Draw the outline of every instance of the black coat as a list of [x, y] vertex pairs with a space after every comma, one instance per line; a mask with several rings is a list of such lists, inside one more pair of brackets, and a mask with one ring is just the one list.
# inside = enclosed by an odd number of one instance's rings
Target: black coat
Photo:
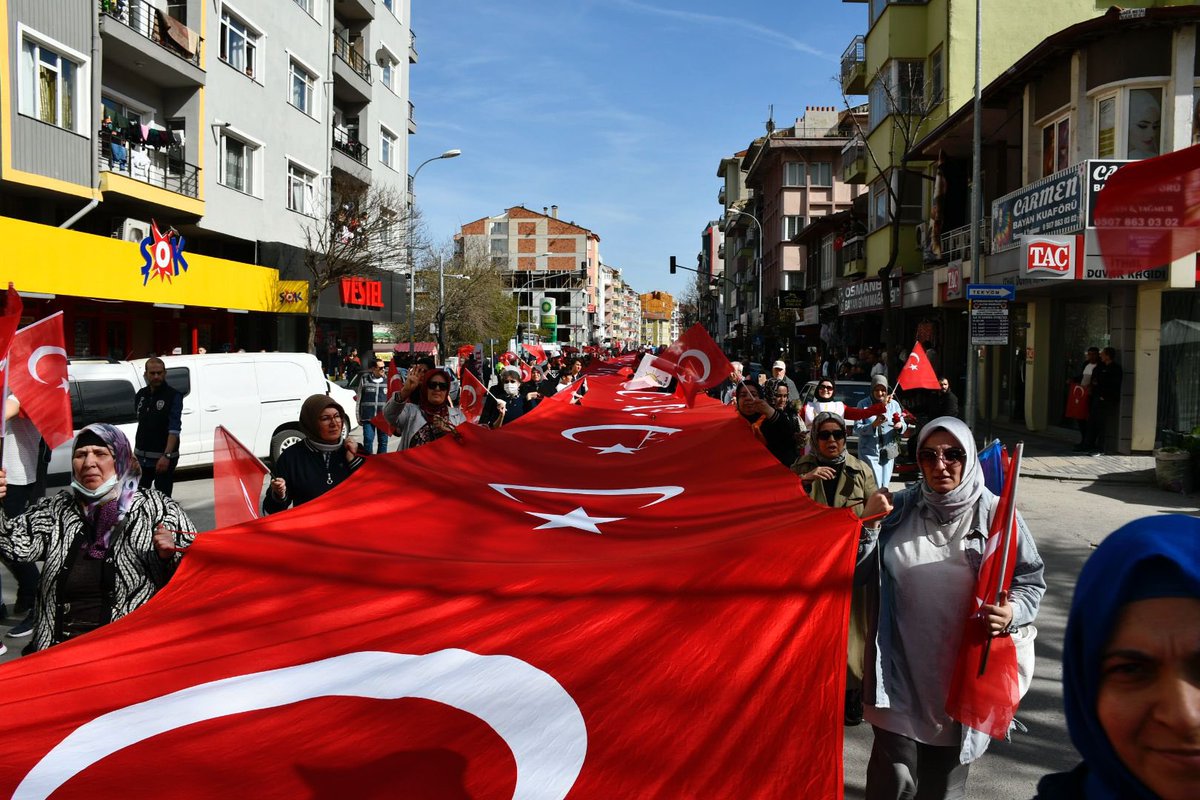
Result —
[[275, 462], [272, 477], [284, 478], [286, 485], [286, 495], [282, 500], [278, 499], [269, 487], [263, 501], [263, 509], [266, 514], [278, 513], [292, 506], [298, 506], [323, 494], [346, 479], [364, 463], [363, 457], [359, 456], [348, 462], [343, 449], [327, 453], [314, 449], [306, 439], [284, 450]]

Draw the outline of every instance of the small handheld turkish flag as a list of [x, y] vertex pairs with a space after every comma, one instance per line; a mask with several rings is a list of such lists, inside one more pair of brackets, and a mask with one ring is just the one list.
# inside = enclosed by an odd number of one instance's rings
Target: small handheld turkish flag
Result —
[[531, 367], [523, 361], [518, 361], [518, 368], [520, 371], [522, 381], [529, 381], [533, 380], [533, 373]]
[[12, 339], [8, 359], [10, 365], [9, 384], [12, 391], [20, 400], [22, 407], [51, 449], [71, 439], [74, 434], [62, 321], [62, 312], [58, 312], [16, 332]]
[[460, 379], [461, 384], [459, 400], [460, 407], [470, 422], [477, 422], [482, 414], [484, 409], [487, 396], [486, 388], [469, 370], [463, 370]]
[[217, 425], [214, 431], [214, 452], [213, 473], [214, 509], [217, 528], [223, 528], [259, 518], [259, 503], [264, 478], [270, 471], [253, 453], [222, 425]]
[[924, 389], [941, 390], [940, 382], [927, 357], [924, 349], [919, 341], [914, 344], [913, 349], [901, 371], [896, 383], [902, 389]]
[[1073, 380], [1069, 384], [1069, 389], [1064, 416], [1069, 419], [1078, 420], [1086, 420], [1089, 416], [1090, 387], [1086, 387]]
[[535, 359], [535, 363], [542, 364], [546, 363], [548, 360], [543, 348], [540, 344], [523, 344], [522, 346], [529, 354], [533, 355]]
[[693, 406], [696, 393], [719, 386], [732, 372], [732, 366], [723, 352], [701, 324], [696, 323], [652, 362], [655, 368], [670, 370], [676, 377], [681, 391], [689, 407]]

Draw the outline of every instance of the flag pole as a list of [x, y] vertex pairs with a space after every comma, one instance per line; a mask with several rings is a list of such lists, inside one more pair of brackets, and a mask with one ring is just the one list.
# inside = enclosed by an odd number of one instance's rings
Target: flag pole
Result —
[[[1012, 537], [1016, 535], [1016, 503], [1020, 465], [1023, 453], [1023, 442], [1018, 442], [1014, 449], [1012, 469], [1012, 483], [1005, 523], [1005, 532], [1002, 547], [1000, 578], [993, 604], [999, 604], [1001, 595], [1007, 590], [1003, 583], [1007, 570]], [[986, 669], [992, 638], [990, 634], [985, 642], [980, 661], [978, 676], [982, 677]]]

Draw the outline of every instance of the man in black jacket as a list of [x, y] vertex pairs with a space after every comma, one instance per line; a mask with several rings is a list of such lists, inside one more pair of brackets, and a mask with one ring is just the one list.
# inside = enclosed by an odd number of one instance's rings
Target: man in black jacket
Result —
[[[1121, 388], [1123, 380], [1123, 369], [1115, 362], [1116, 350], [1112, 347], [1104, 347], [1100, 354], [1100, 363], [1096, 365], [1092, 373], [1089, 412], [1087, 449], [1094, 457], [1105, 453], [1105, 444], [1109, 436], [1109, 425], [1116, 422], [1120, 404]], [[1112, 452], [1116, 451], [1116, 442], [1114, 437]]]
[[138, 423], [133, 452], [141, 467], [140, 488], [153, 487], [170, 497], [173, 489], [173, 477], [179, 454], [183, 395], [166, 383], [166, 367], [161, 359], [152, 357], [146, 360], [144, 375], [147, 385], [135, 394], [135, 411]]

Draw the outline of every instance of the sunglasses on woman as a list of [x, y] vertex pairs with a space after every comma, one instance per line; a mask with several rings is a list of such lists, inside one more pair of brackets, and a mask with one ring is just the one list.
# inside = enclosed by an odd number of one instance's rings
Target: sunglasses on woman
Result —
[[960, 448], [952, 448], [937, 451], [930, 449], [922, 449], [917, 451], [917, 459], [921, 464], [929, 466], [935, 466], [939, 462], [943, 462], [948, 465], [956, 463], [961, 464], [965, 463], [967, 456], [966, 451]]
[[428, 384], [429, 391], [446, 391], [450, 388], [448, 384], [444, 382], [439, 382], [435, 381]]
[[845, 439], [846, 435], [845, 432], [839, 429], [833, 430], [825, 430], [821, 431], [817, 434], [817, 438], [823, 441], [827, 441], [831, 439], [839, 441]]
[[834, 387], [828, 384], [820, 384], [817, 388], [818, 391], [833, 391]]

